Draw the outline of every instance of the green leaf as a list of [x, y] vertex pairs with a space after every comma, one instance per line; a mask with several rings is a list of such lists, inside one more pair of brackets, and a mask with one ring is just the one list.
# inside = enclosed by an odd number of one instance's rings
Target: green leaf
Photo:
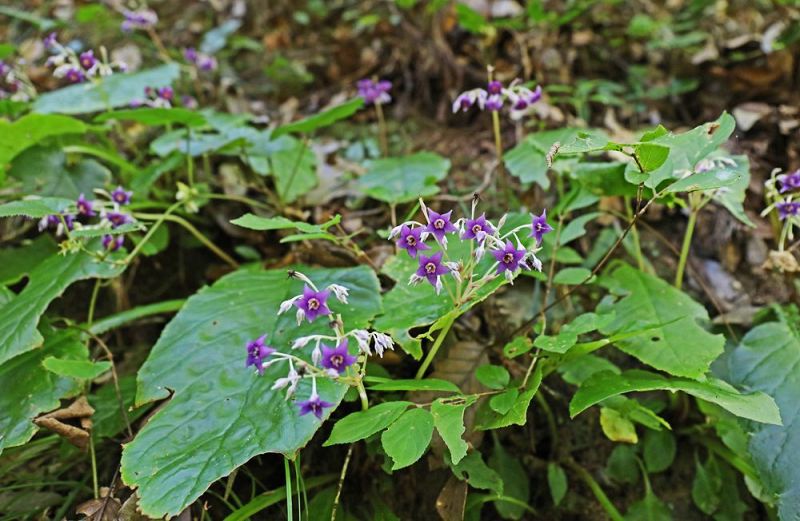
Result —
[[372, 391], [435, 391], [459, 393], [461, 392], [457, 385], [449, 381], [440, 379], [430, 378], [417, 380], [415, 379], [393, 379], [373, 377], [366, 377], [366, 383], [375, 385], [370, 385], [369, 389]]
[[663, 471], [670, 467], [674, 461], [677, 448], [676, 440], [671, 431], [665, 429], [659, 430], [648, 430], [645, 433], [643, 445], [643, 453], [645, 465], [649, 473], [655, 473]]
[[207, 122], [201, 113], [186, 109], [177, 107], [170, 108], [156, 107], [144, 107], [140, 108], [116, 110], [101, 114], [93, 120], [99, 123], [112, 120], [135, 121], [149, 126], [170, 125], [177, 125], [193, 127], [203, 126]]
[[603, 407], [600, 410], [600, 423], [603, 432], [608, 439], [615, 442], [622, 442], [634, 444], [638, 443], [638, 436], [634, 424], [626, 417], [614, 409]]
[[[152, 518], [178, 514], [204, 492], [209, 485], [258, 454], [273, 452], [291, 456], [309, 441], [322, 422], [312, 415], [299, 416], [299, 410], [294, 401], [287, 401], [282, 391], [270, 390], [275, 379], [286, 375], [288, 368], [285, 364], [271, 365], [260, 377], [244, 367], [244, 345], [248, 341], [266, 333], [268, 344], [285, 351], [296, 337], [329, 331], [325, 319], [296, 327], [293, 314], [276, 315], [280, 302], [302, 292], [303, 282], [287, 278], [285, 270], [242, 269], [225, 276], [192, 296], [165, 328], [138, 375], [137, 405], [170, 398], [147, 422], [133, 441], [124, 446], [120, 474], [127, 485], [137, 488], [140, 509]], [[363, 266], [349, 269], [320, 269], [297, 267], [322, 288], [334, 282], [350, 289], [349, 304], [328, 303], [335, 313], [340, 313], [348, 329], [366, 327], [380, 308], [379, 285], [373, 270]], [[317, 379], [318, 390], [322, 399], [338, 405], [347, 387], [328, 379]], [[311, 382], [305, 378], [298, 387], [294, 400], [306, 400], [311, 391]], [[295, 355], [307, 358], [309, 349], [293, 351]], [[157, 472], [166, 467], [171, 472]]]
[[741, 195], [739, 202], [743, 201], [746, 184], [749, 180], [749, 163], [739, 163], [727, 157], [724, 162], [716, 161], [708, 166], [703, 171], [693, 173], [668, 186], [667, 192], [672, 193], [715, 190], [720, 188], [737, 187]]
[[489, 407], [500, 415], [505, 415], [515, 404], [519, 396], [519, 390], [515, 388], [510, 388], [502, 393], [492, 396], [489, 400]]
[[56, 358], [55, 356], [48, 356], [43, 361], [43, 365], [46, 369], [55, 374], [80, 380], [92, 380], [107, 371], [111, 368], [111, 363], [107, 361], [92, 361], [87, 359], [81, 360]]
[[76, 203], [73, 200], [61, 198], [32, 196], [25, 199], [11, 202], [0, 205], [0, 217], [13, 217], [22, 216], [34, 218], [41, 218], [52, 214], [56, 214]]
[[492, 28], [491, 24], [484, 18], [484, 16], [467, 5], [459, 2], [455, 6], [455, 11], [458, 23], [463, 29], [471, 33], [480, 35], [482, 33]]
[[92, 417], [93, 424], [92, 429], [93, 436], [100, 438], [112, 438], [126, 429], [126, 423], [121, 411], [124, 410], [130, 423], [134, 422], [149, 410], [149, 406], [134, 407], [136, 388], [136, 380], [134, 375], [119, 377], [119, 396], [114, 381], [106, 383], [91, 395], [89, 397], [89, 401], [95, 411]]
[[662, 166], [665, 162], [670, 152], [670, 148], [664, 145], [646, 142], [638, 144], [634, 148], [634, 153], [638, 162], [637, 166], [641, 166], [645, 173], [651, 172]]
[[358, 187], [368, 196], [386, 202], [395, 204], [413, 201], [420, 197], [426, 197], [434, 195], [440, 191], [436, 183], [446, 177], [451, 165], [450, 161], [432, 152], [420, 152], [407, 156], [374, 160], [367, 163], [367, 173], [360, 177], [357, 182]]
[[523, 336], [518, 336], [513, 339], [504, 346], [503, 351], [503, 356], [510, 359], [519, 356], [528, 352], [533, 348], [533, 343], [529, 337]]
[[531, 376], [526, 389], [522, 390], [519, 395], [514, 404], [508, 412], [504, 414], [497, 413], [489, 407], [480, 407], [476, 416], [476, 429], [481, 430], [486, 430], [502, 428], [512, 425], [524, 425], [527, 421], [527, 414], [530, 403], [539, 388], [542, 378], [541, 364], [537, 364], [535, 369]]
[[242, 21], [238, 18], [230, 18], [217, 27], [206, 32], [203, 36], [200, 46], [200, 52], [208, 54], [215, 54], [224, 48], [230, 35], [237, 31], [241, 25]]
[[591, 131], [577, 131], [572, 139], [563, 141], [558, 153], [562, 155], [583, 154], [600, 152], [610, 150], [619, 150], [619, 145], [609, 142], [608, 138], [601, 132], [593, 130]]
[[317, 160], [315, 154], [305, 142], [289, 136], [282, 136], [273, 142], [274, 149], [269, 157], [270, 173], [275, 179], [276, 190], [282, 201], [289, 203], [293, 202], [316, 186], [318, 181], [316, 172], [317, 166]]
[[735, 174], [736, 181], [718, 190], [714, 191], [713, 195], [713, 199], [724, 207], [735, 217], [747, 226], [754, 227], [756, 226], [744, 211], [743, 204], [750, 181], [750, 167], [749, 158], [745, 155], [737, 155], [735, 156], [725, 156], [729, 160], [735, 164], [726, 163], [721, 166], [716, 163], [718, 168], [722, 168], [732, 170]]
[[[528, 503], [530, 496], [530, 479], [519, 458], [508, 453], [499, 442], [496, 442], [488, 462], [488, 466], [497, 472], [503, 483], [503, 496], [512, 498], [524, 504]], [[500, 500], [495, 500], [494, 505], [501, 517], [505, 519], [521, 519], [525, 512], [525, 508], [522, 505]]]
[[130, 74], [117, 73], [102, 78], [96, 82], [88, 82], [69, 86], [43, 94], [37, 98], [33, 105], [34, 112], [43, 113], [81, 114], [106, 110], [118, 107], [129, 106], [132, 102], [143, 99], [145, 88], [149, 86], [155, 89], [169, 85], [178, 78], [181, 69], [177, 63], [170, 63], [158, 67]]
[[115, 235], [124, 234], [136, 231], [140, 231], [144, 229], [144, 225], [139, 222], [130, 222], [113, 228], [110, 223], [78, 227], [69, 235], [73, 238], [94, 238], [106, 235]]
[[590, 278], [591, 272], [589, 269], [580, 267], [570, 267], [561, 269], [553, 278], [553, 282], [556, 284], [567, 285], [576, 285], [580, 284], [586, 279], [588, 284], [592, 282], [594, 278]]
[[112, 259], [102, 263], [86, 253], [81, 252], [64, 256], [53, 256], [41, 263], [30, 271], [28, 285], [3, 308], [3, 312], [0, 316], [0, 365], [14, 357], [42, 345], [43, 339], [36, 328], [41, 316], [45, 312], [51, 301], [60, 296], [67, 287], [76, 281], [91, 278], [111, 278], [121, 273], [125, 266], [114, 264]]
[[279, 127], [273, 131], [272, 136], [276, 138], [282, 135], [290, 133], [296, 133], [307, 134], [319, 129], [329, 126], [341, 120], [349, 118], [364, 106], [364, 102], [363, 98], [359, 97], [336, 106], [324, 110], [316, 114], [294, 122]]
[[492, 389], [504, 389], [508, 384], [510, 380], [510, 375], [508, 371], [505, 367], [494, 365], [484, 365], [477, 368], [475, 372], [475, 376], [483, 385]]
[[620, 483], [635, 484], [639, 478], [639, 468], [637, 462], [637, 457], [634, 449], [627, 445], [616, 445], [612, 451], [606, 463], [606, 473], [614, 480]]
[[[13, 358], [0, 365], [0, 387], [4, 390], [0, 394], [0, 408], [3, 412], [0, 416], [0, 453], [3, 449], [24, 444], [33, 436], [38, 429], [32, 421], [38, 414], [58, 408], [60, 399], [77, 395], [83, 390], [81, 383], [73, 379], [57, 375], [45, 369], [42, 365], [43, 358], [50, 356], [62, 358], [86, 359], [88, 351], [72, 332], [66, 331], [58, 332], [42, 328], [45, 334], [44, 343], [41, 348], [29, 351]], [[7, 314], [8, 304], [0, 309], [4, 318]]]
[[442, 398], [435, 401], [431, 404], [431, 412], [435, 426], [450, 452], [450, 457], [453, 464], [457, 464], [465, 457], [469, 447], [467, 443], [462, 437], [465, 431], [464, 420], [464, 414], [467, 408], [474, 403], [475, 398], [471, 397], [470, 399], [457, 401]]
[[33, 13], [28, 9], [23, 10], [7, 6], [0, 6], [0, 14], [1, 14], [25, 21], [35, 26], [42, 31], [47, 31], [56, 27], [58, 22], [49, 18], [42, 17]]
[[21, 181], [24, 193], [31, 195], [63, 197], [76, 200], [80, 193], [85, 193], [90, 199], [95, 188], [107, 185], [111, 179], [111, 171], [96, 160], [88, 158], [82, 158], [75, 162], [68, 161], [67, 155], [61, 147], [53, 146], [36, 146], [26, 150], [15, 159], [8, 175]]
[[336, 422], [328, 439], [323, 445], [328, 446], [336, 444], [350, 443], [364, 439], [390, 426], [412, 403], [403, 401], [393, 401], [379, 404], [366, 410], [352, 413]]
[[503, 495], [504, 488], [504, 484], [502, 479], [498, 473], [487, 465], [483, 460], [480, 452], [476, 451], [472, 451], [456, 465], [451, 465], [452, 473], [459, 479], [466, 480], [472, 487], [485, 490], [490, 490], [498, 495]]
[[54, 255], [58, 250], [57, 246], [51, 237], [45, 233], [37, 237], [32, 241], [28, 242], [21, 246], [16, 248], [5, 248], [0, 250], [0, 285], [10, 285], [18, 282], [39, 264], [48, 258]]
[[668, 506], [655, 495], [649, 485], [646, 488], [646, 493], [643, 499], [631, 505], [625, 516], [625, 521], [672, 521], [672, 514]]
[[609, 336], [653, 327], [648, 332], [615, 342], [615, 346], [630, 355], [656, 368], [678, 376], [698, 378], [707, 372], [710, 364], [723, 350], [724, 338], [720, 335], [712, 335], [700, 326], [709, 319], [705, 308], [685, 294], [658, 278], [623, 264], [601, 278], [600, 283], [609, 289], [612, 294], [621, 298], [606, 308], [616, 311], [616, 320], [601, 328], [600, 332]]
[[393, 460], [392, 471], [410, 466], [422, 457], [427, 450], [432, 437], [434, 426], [434, 419], [431, 413], [425, 409], [418, 408], [405, 411], [381, 436], [382, 445], [386, 453]]
[[787, 520], [800, 518], [800, 440], [797, 427], [800, 416], [797, 399], [800, 394], [800, 382], [797, 369], [800, 365], [800, 329], [796, 315], [790, 312], [781, 314], [782, 321], [762, 324], [751, 330], [733, 351], [727, 361], [731, 381], [748, 389], [759, 390], [769, 394], [777, 402], [783, 421], [783, 426], [756, 424], [745, 425], [749, 435], [749, 451], [766, 491], [776, 497], [779, 517]]
[[638, 370], [630, 370], [618, 375], [611, 372], [597, 373], [584, 382], [570, 401], [570, 416], [574, 417], [593, 405], [609, 397], [629, 392], [638, 392], [659, 390], [682, 391], [704, 400], [717, 404], [739, 417], [770, 424], [781, 425], [781, 419], [778, 409], [771, 397], [761, 392], [742, 393], [727, 383], [710, 377], [705, 381], [699, 381], [682, 378], [668, 378], [655, 373]]
[[710, 453], [708, 460], [704, 465], [696, 457], [696, 470], [692, 485], [691, 493], [694, 504], [706, 515], [711, 515], [719, 508], [721, 500], [721, 493], [723, 484], [718, 464]]
[[568, 489], [568, 483], [566, 474], [562, 467], [556, 463], [548, 462], [547, 477], [550, 492], [554, 505], [558, 506], [565, 496]]
[[594, 374], [603, 371], [611, 371], [618, 375], [621, 372], [619, 368], [607, 359], [591, 354], [585, 354], [565, 361], [556, 368], [561, 374], [562, 378], [568, 383], [579, 386], [587, 379]]
[[293, 221], [281, 216], [268, 218], [248, 213], [238, 218], [230, 221], [230, 222], [244, 228], [261, 231], [287, 229], [296, 229], [304, 233], [313, 234], [323, 232], [332, 226], [338, 224], [341, 220], [341, 216], [337, 214], [336, 216], [325, 223], [319, 225], [298, 221]]
[[21, 152], [47, 138], [53, 136], [67, 134], [84, 134], [87, 130], [87, 126], [82, 122], [69, 116], [40, 114], [27, 114], [13, 123], [0, 118], [0, 166], [6, 165]]

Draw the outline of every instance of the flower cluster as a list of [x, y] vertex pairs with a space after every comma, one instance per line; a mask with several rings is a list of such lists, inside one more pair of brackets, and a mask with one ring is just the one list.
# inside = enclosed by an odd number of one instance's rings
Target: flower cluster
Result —
[[392, 99], [389, 93], [392, 87], [392, 83], [386, 80], [375, 81], [371, 79], [363, 79], [357, 82], [358, 95], [364, 99], [365, 104], [369, 105], [373, 104], [378, 105], [388, 104]]
[[13, 64], [0, 60], [0, 99], [4, 99], [8, 98], [15, 101], [27, 102], [36, 96], [36, 90], [26, 75], [20, 68]]
[[205, 53], [199, 52], [194, 47], [184, 48], [184, 59], [201, 71], [208, 72], [216, 70], [218, 64], [215, 57]]
[[105, 48], [101, 47], [99, 59], [95, 54], [93, 50], [89, 49], [79, 54], [70, 48], [58, 42], [56, 33], [51, 33], [44, 40], [44, 46], [52, 53], [45, 64], [54, 67], [53, 76], [57, 78], [63, 78], [72, 83], [80, 83], [97, 76], [109, 76], [116, 70], [124, 72], [127, 68], [123, 62], [109, 62]]
[[533, 91], [522, 85], [516, 80], [506, 88], [500, 81], [494, 80], [488, 83], [486, 89], [480, 88], [472, 89], [459, 94], [454, 101], [452, 107], [452, 112], [467, 111], [476, 106], [481, 110], [500, 111], [503, 106], [509, 106], [511, 117], [517, 119], [527, 114], [533, 104], [541, 99], [542, 91], [541, 86], [537, 86]]
[[166, 86], [155, 88], [147, 86], [144, 90], [145, 97], [143, 100], [137, 99], [132, 101], [129, 105], [133, 108], [145, 106], [163, 108], [171, 108], [175, 95], [173, 88], [170, 86]]
[[800, 170], [785, 174], [779, 174], [780, 169], [775, 169], [765, 184], [765, 193], [768, 205], [762, 213], [762, 217], [773, 210], [777, 210], [779, 219], [782, 223], [782, 230], [779, 239], [779, 250], [783, 251], [786, 239], [792, 240], [794, 236], [794, 227], [800, 227]]
[[[362, 377], [367, 356], [374, 354], [382, 356], [386, 349], [393, 349], [394, 345], [390, 336], [381, 333], [358, 329], [346, 332], [340, 316], [333, 317], [334, 313], [329, 306], [331, 297], [343, 305], [348, 303], [349, 289], [339, 284], [331, 284], [321, 290], [303, 273], [291, 270], [289, 276], [305, 283], [301, 293], [282, 302], [276, 314], [281, 315], [294, 308], [298, 326], [304, 322], [313, 323], [319, 318], [328, 317], [326, 324], [334, 329], [335, 335], [315, 334], [296, 338], [291, 343], [289, 351], [294, 351], [311, 346], [310, 363], [302, 358], [267, 345], [265, 335], [246, 343], [246, 367], [253, 367], [259, 375], [263, 375], [265, 369], [275, 364], [284, 363], [289, 367], [286, 376], [275, 379], [272, 390], [286, 389], [286, 400], [290, 399], [295, 393], [302, 378], [312, 378], [312, 390], [308, 399], [296, 402], [302, 416], [310, 413], [321, 419], [326, 408], [333, 407], [332, 403], [322, 400], [317, 391], [317, 378], [330, 378], [349, 383]], [[351, 348], [353, 342], [361, 356], [357, 356]]]
[[[520, 268], [541, 270], [541, 261], [534, 255], [546, 234], [554, 229], [546, 222], [546, 212], [539, 216], [533, 215], [530, 224], [521, 225], [501, 235], [500, 231], [507, 217], [501, 218], [497, 226], [491, 223], [484, 214], [476, 215], [477, 199], [474, 199], [470, 217], [452, 220], [452, 210], [442, 214], [428, 208], [420, 201], [426, 222], [408, 221], [392, 229], [389, 239], [396, 239], [396, 245], [418, 261], [418, 268], [410, 277], [409, 284], [416, 284], [426, 279], [435, 289], [438, 294], [444, 286], [442, 277], [449, 275], [455, 279], [457, 300], [466, 301], [481, 284], [501, 274], [511, 283]], [[448, 235], [470, 242], [469, 257], [455, 261], [448, 259]], [[483, 277], [474, 280], [474, 270], [487, 251], [491, 253], [495, 261]], [[530, 250], [523, 246], [518, 234], [527, 230], [536, 245]], [[440, 250], [428, 255], [421, 253], [433, 249], [425, 242], [432, 237]]]
[[[60, 213], [46, 216], [39, 221], [38, 228], [40, 232], [54, 227], [58, 236], [76, 229], [84, 228], [90, 224], [88, 220], [93, 217], [97, 217], [99, 212], [100, 221], [94, 225], [109, 229], [116, 229], [125, 224], [133, 223], [135, 219], [130, 215], [122, 211], [122, 207], [130, 203], [133, 193], [119, 186], [110, 193], [103, 190], [95, 190], [108, 198], [109, 202], [88, 200], [82, 193], [75, 202], [74, 209], [71, 208]], [[103, 249], [109, 251], [115, 251], [124, 245], [124, 235], [105, 233], [102, 238]]]
[[158, 22], [158, 17], [155, 11], [148, 9], [140, 9], [135, 11], [127, 10], [128, 9], [122, 11], [124, 18], [124, 20], [121, 25], [121, 30], [125, 32], [130, 32], [136, 30], [147, 30], [153, 28]]

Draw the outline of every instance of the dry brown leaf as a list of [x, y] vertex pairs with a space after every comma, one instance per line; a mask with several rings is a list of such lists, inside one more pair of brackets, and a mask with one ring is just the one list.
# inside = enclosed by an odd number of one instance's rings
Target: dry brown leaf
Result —
[[460, 521], [464, 519], [468, 486], [466, 481], [462, 481], [451, 475], [440, 492], [436, 500], [436, 509], [440, 517], [444, 521]]

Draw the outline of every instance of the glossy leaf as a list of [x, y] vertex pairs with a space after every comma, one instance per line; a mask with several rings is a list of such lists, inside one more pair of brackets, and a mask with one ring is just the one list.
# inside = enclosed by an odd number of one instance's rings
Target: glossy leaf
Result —
[[[302, 292], [302, 281], [287, 278], [285, 270], [260, 271], [255, 269], [243, 269], [226, 276], [191, 297], [167, 326], [139, 372], [137, 405], [172, 397], [123, 449], [121, 474], [125, 483], [138, 489], [140, 510], [152, 517], [177, 514], [204, 492], [210, 484], [258, 454], [274, 452], [290, 456], [307, 443], [322, 423], [312, 415], [299, 416], [299, 409], [293, 400], [287, 401], [283, 392], [270, 389], [276, 378], [285, 376], [288, 369], [285, 364], [271, 365], [260, 378], [250, 369], [245, 369], [244, 343], [266, 333], [269, 345], [287, 351], [292, 340], [300, 336], [330, 331], [324, 319], [297, 327], [292, 313], [276, 316], [280, 302]], [[334, 282], [350, 289], [349, 305], [330, 301], [331, 310], [341, 314], [347, 329], [364, 328], [380, 309], [378, 281], [373, 271], [365, 267], [344, 269], [300, 269], [322, 288]], [[345, 392], [345, 386], [326, 379], [318, 379], [319, 395], [325, 400], [338, 405]], [[294, 400], [306, 400], [311, 391], [311, 382], [304, 378], [297, 391]], [[310, 349], [294, 350], [295, 355], [308, 358]]]
[[760, 325], [751, 330], [733, 351], [727, 361], [730, 377], [735, 384], [767, 393], [777, 402], [783, 421], [783, 426], [777, 425], [751, 424], [746, 426], [749, 436], [748, 448], [762, 482], [767, 492], [777, 498], [777, 508], [781, 519], [797, 519], [800, 515], [800, 431], [797, 427], [800, 416], [797, 399], [800, 394], [800, 374], [797, 369], [800, 365], [800, 328], [795, 316], [789, 312], [780, 322], [772, 322]]
[[427, 197], [438, 193], [439, 189], [436, 183], [444, 179], [450, 169], [451, 161], [431, 152], [420, 152], [408, 156], [373, 160], [367, 164], [367, 173], [358, 179], [357, 184], [364, 193], [373, 198], [390, 203], [400, 203], [413, 201], [420, 197]]
[[[0, 394], [0, 410], [4, 411], [0, 416], [0, 453], [3, 449], [24, 444], [39, 430], [31, 421], [40, 414], [58, 408], [60, 399], [77, 395], [82, 389], [81, 383], [74, 379], [54, 374], [43, 367], [42, 362], [45, 357], [51, 356], [66, 359], [85, 360], [88, 355], [88, 349], [69, 331], [54, 332], [47, 328], [44, 343], [40, 348], [29, 351], [13, 358], [0, 365], [0, 386], [3, 390]], [[5, 317], [7, 306], [0, 308], [0, 312]]]
[[645, 173], [655, 170], [664, 164], [670, 152], [670, 148], [666, 146], [653, 143], [644, 142], [635, 147], [634, 151], [637, 161], [637, 166], [641, 166]]
[[608, 439], [615, 442], [621, 442], [634, 444], [638, 443], [638, 436], [634, 424], [626, 417], [614, 409], [603, 407], [600, 410], [600, 424], [603, 432]]
[[42, 364], [47, 370], [58, 375], [73, 378], [80, 380], [91, 380], [99, 376], [111, 368], [111, 363], [107, 361], [93, 361], [86, 359], [80, 360], [60, 358], [53, 356], [48, 356], [43, 360]]
[[45, 312], [51, 301], [60, 296], [67, 287], [76, 281], [91, 278], [111, 278], [122, 272], [125, 266], [113, 264], [113, 259], [102, 262], [83, 252], [61, 256], [53, 256], [41, 263], [30, 271], [28, 283], [23, 290], [2, 308], [3, 312], [0, 316], [0, 365], [14, 357], [42, 345], [43, 338], [36, 328], [41, 316]]
[[155, 89], [169, 85], [179, 77], [180, 69], [177, 63], [170, 63], [151, 69], [145, 70], [130, 74], [117, 73], [102, 78], [97, 82], [88, 82], [69, 86], [43, 94], [37, 98], [33, 105], [35, 112], [43, 113], [81, 114], [106, 110], [118, 107], [129, 106], [132, 102], [144, 99], [144, 91], [147, 86]]
[[510, 380], [510, 375], [508, 371], [505, 367], [494, 365], [484, 365], [477, 368], [475, 372], [475, 375], [479, 382], [491, 389], [502, 389], [506, 387]]
[[381, 435], [382, 447], [393, 462], [391, 470], [397, 470], [411, 465], [420, 459], [427, 450], [432, 437], [434, 426], [434, 420], [432, 414], [424, 409], [417, 408], [406, 411]]
[[707, 372], [712, 361], [722, 353], [724, 341], [723, 335], [713, 335], [700, 326], [708, 320], [708, 314], [705, 308], [685, 294], [659, 278], [642, 272], [623, 264], [601, 278], [600, 283], [619, 299], [610, 305], [602, 306], [602, 311], [616, 311], [616, 319], [599, 330], [608, 336], [652, 328], [647, 332], [614, 343], [616, 347], [647, 364], [677, 376], [698, 378]]
[[364, 411], [352, 413], [336, 422], [329, 437], [323, 446], [345, 443], [351, 443], [368, 437], [390, 426], [413, 403], [402, 401], [393, 401], [379, 404]]
[[288, 133], [301, 133], [306, 134], [331, 125], [339, 121], [350, 117], [364, 106], [364, 100], [360, 96], [339, 105], [325, 109], [319, 113], [291, 123], [283, 125], [274, 130], [272, 134], [275, 138]]
[[638, 370], [631, 370], [618, 374], [607, 372], [597, 373], [584, 382], [570, 401], [570, 415], [573, 417], [605, 399], [622, 393], [660, 390], [683, 391], [696, 397], [719, 405], [739, 417], [769, 424], [780, 425], [781, 419], [778, 409], [771, 397], [761, 392], [742, 393], [725, 382], [709, 377], [704, 381], [700, 381], [683, 378], [669, 378], [655, 373]]

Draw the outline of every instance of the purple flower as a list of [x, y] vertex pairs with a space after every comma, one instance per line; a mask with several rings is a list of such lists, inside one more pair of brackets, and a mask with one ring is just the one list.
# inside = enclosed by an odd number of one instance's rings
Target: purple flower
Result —
[[189, 47], [184, 49], [183, 55], [187, 62], [194, 64], [196, 64], [198, 57], [198, 53], [194, 47]]
[[504, 249], [492, 251], [492, 253], [499, 264], [498, 265], [496, 273], [499, 274], [505, 271], [511, 272], [512, 273], [518, 269], [527, 252], [525, 249], [517, 249], [510, 241], [506, 241]]
[[358, 89], [358, 94], [365, 100], [365, 104], [385, 104], [391, 101], [391, 97], [388, 93], [391, 89], [392, 85], [389, 81], [383, 80], [376, 82], [370, 79], [363, 79], [358, 81], [357, 85]]
[[326, 290], [318, 292], [314, 290], [307, 285], [304, 286], [303, 295], [293, 303], [309, 322], [313, 322], [318, 316], [331, 314], [331, 310], [328, 307], [326, 303], [331, 291]]
[[105, 217], [112, 225], [113, 229], [125, 224], [132, 222], [133, 220], [130, 216], [122, 212], [110, 211], [111, 212], [106, 212]]
[[64, 73], [64, 77], [71, 83], [82, 83], [85, 79], [85, 75], [83, 71], [76, 67], [71, 67]]
[[217, 61], [215, 57], [204, 54], [200, 54], [197, 60], [197, 65], [200, 70], [207, 72], [216, 70], [217, 66]]
[[50, 50], [51, 49], [57, 45], [57, 34], [54, 32], [52, 32], [46, 36], [43, 40], [44, 45], [46, 49]]
[[496, 80], [494, 80], [489, 82], [487, 86], [487, 90], [490, 95], [497, 95], [501, 94], [503, 90], [503, 86], [501, 82]]
[[423, 230], [422, 228], [412, 228], [407, 225], [403, 225], [400, 232], [400, 238], [396, 243], [399, 248], [405, 249], [412, 258], [416, 257], [418, 251], [431, 249], [431, 248], [422, 241], [421, 237]]
[[542, 95], [542, 90], [541, 86], [537, 86], [533, 92], [527, 89], [523, 91], [527, 99], [526, 100], [529, 105], [535, 103], [541, 99]]
[[4, 61], [0, 59], [0, 76], [5, 76], [11, 69], [9, 65]]
[[96, 58], [95, 58], [93, 50], [89, 50], [80, 54], [79, 59], [79, 64], [87, 71], [93, 68], [97, 62]]
[[181, 98], [181, 105], [188, 109], [194, 109], [198, 108], [199, 104], [195, 98], [189, 95], [182, 95]]
[[780, 193], [783, 193], [791, 191], [800, 189], [800, 170], [798, 170], [793, 173], [781, 175], [777, 177], [778, 180], [781, 184]]
[[107, 234], [103, 236], [102, 241], [102, 245], [104, 249], [112, 252], [118, 250], [123, 245], [124, 241], [124, 235], [119, 235], [115, 236]]
[[537, 244], [542, 243], [543, 235], [552, 231], [554, 229], [546, 222], [546, 210], [543, 210], [541, 216], [532, 215], [531, 234], [528, 236], [535, 238]]
[[451, 220], [452, 210], [444, 214], [440, 214], [432, 210], [428, 209], [427, 214], [428, 224], [424, 230], [434, 235], [439, 242], [443, 241], [446, 233], [453, 233], [457, 231], [457, 228], [452, 224]]
[[503, 97], [498, 94], [491, 94], [487, 99], [485, 105], [486, 109], [490, 111], [498, 111], [502, 108], [503, 104]]
[[426, 278], [434, 287], [438, 287], [439, 276], [447, 274], [451, 270], [442, 264], [443, 252], [439, 252], [435, 253], [429, 257], [422, 254], [419, 257], [419, 266], [416, 275], [421, 278]]
[[111, 193], [111, 197], [114, 202], [121, 205], [126, 205], [130, 203], [133, 193], [132, 191], [125, 191], [123, 187], [119, 186]]
[[800, 215], [800, 202], [780, 202], [775, 205], [778, 210], [780, 220], [784, 220], [790, 217], [795, 217]]
[[452, 107], [453, 113], [460, 111], [467, 111], [477, 103], [478, 107], [483, 110], [488, 94], [484, 89], [473, 89], [461, 93], [454, 101]]
[[61, 221], [57, 215], [49, 215], [44, 217], [39, 221], [38, 226], [38, 231], [41, 232], [47, 229], [52, 227], [56, 227]]
[[164, 86], [156, 89], [156, 96], [166, 101], [171, 101], [174, 97], [174, 90], [169, 86]]
[[121, 25], [121, 29], [125, 32], [129, 32], [135, 29], [141, 29], [146, 30], [155, 26], [158, 21], [158, 16], [154, 11], [147, 9], [140, 9], [142, 10], [134, 11], [124, 10], [123, 13], [125, 19]]
[[297, 405], [300, 409], [300, 416], [303, 416], [312, 412], [321, 421], [325, 408], [333, 407], [332, 403], [320, 399], [319, 395], [314, 392], [308, 400], [297, 402]]
[[93, 203], [85, 198], [82, 192], [76, 202], [77, 209], [79, 215], [88, 216], [94, 216]]
[[349, 354], [348, 349], [348, 340], [344, 339], [336, 348], [331, 348], [323, 344], [322, 345], [322, 355], [321, 364], [323, 368], [336, 370], [340, 375], [344, 372], [346, 368], [352, 365], [356, 362], [357, 358]]
[[268, 358], [275, 350], [265, 344], [266, 335], [262, 335], [255, 340], [248, 342], [246, 346], [247, 354], [246, 367], [254, 366], [258, 372], [259, 375], [263, 375], [264, 368], [263, 363], [264, 359]]
[[489, 223], [485, 217], [485, 213], [480, 215], [477, 219], [473, 219], [467, 220], [462, 238], [467, 239], [474, 239], [481, 243], [487, 234], [493, 234], [495, 231], [494, 227]]

